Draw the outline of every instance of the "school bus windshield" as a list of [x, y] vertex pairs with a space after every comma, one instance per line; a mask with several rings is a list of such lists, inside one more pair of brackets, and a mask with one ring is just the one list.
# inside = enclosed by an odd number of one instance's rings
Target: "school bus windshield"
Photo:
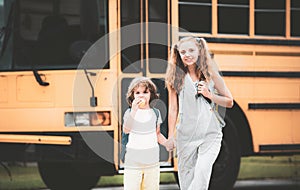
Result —
[[[0, 70], [29, 70], [36, 69], [40, 70], [59, 69], [76, 69], [79, 63], [82, 50], [86, 51], [90, 45], [103, 36], [108, 33], [108, 27], [106, 1], [104, 0], [84, 2], [80, 0], [64, 0], [56, 1], [34, 0], [21, 0], [17, 1], [11, 0], [7, 3], [5, 8], [9, 13], [6, 20], [0, 25], [4, 25], [2, 49], [4, 50], [3, 55], [0, 60]], [[109, 68], [108, 63], [103, 69]]]

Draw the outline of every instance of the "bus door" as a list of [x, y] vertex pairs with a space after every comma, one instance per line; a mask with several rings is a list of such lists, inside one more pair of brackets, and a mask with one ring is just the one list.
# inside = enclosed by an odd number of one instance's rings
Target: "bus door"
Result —
[[[124, 0], [119, 1], [120, 13], [120, 45], [121, 49], [120, 54], [120, 81], [121, 85], [120, 98], [120, 121], [122, 121], [122, 117], [128, 106], [125, 95], [130, 82], [134, 77], [141, 76], [150, 77], [157, 86], [160, 99], [156, 103], [155, 107], [159, 109], [161, 113], [163, 122], [161, 125], [161, 132], [167, 137], [168, 133], [167, 114], [167, 109], [168, 95], [164, 80], [167, 65], [168, 55], [168, 48], [170, 45], [170, 28], [168, 24], [170, 23], [170, 0], [150, 0]], [[172, 166], [169, 154], [164, 147], [160, 146], [160, 159], [162, 168], [167, 168]]]

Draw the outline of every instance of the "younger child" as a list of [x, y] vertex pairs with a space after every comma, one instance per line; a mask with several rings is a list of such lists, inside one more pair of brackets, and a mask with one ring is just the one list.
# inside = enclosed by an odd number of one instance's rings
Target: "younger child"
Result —
[[129, 133], [128, 142], [126, 146], [124, 177], [124, 190], [139, 190], [144, 189], [155, 190], [159, 190], [160, 171], [159, 167], [159, 148], [158, 143], [162, 144], [166, 143], [166, 139], [160, 132], [160, 124], [163, 122], [159, 110], [154, 110], [155, 108], [150, 108], [150, 102], [153, 100], [158, 98], [157, 93], [157, 89], [154, 83], [149, 78], [143, 77], [137, 77], [131, 81], [126, 97], [128, 103], [130, 107], [124, 114], [123, 119], [123, 133]]

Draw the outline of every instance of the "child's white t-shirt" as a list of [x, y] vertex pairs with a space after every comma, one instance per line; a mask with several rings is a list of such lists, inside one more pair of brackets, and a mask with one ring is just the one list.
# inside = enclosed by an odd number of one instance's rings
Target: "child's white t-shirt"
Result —
[[[129, 139], [126, 148], [125, 162], [125, 166], [138, 167], [142, 166], [143, 167], [150, 164], [159, 163], [159, 148], [157, 140], [156, 128], [157, 124], [161, 124], [162, 122], [160, 111], [157, 118], [156, 114], [152, 108], [149, 109], [138, 109], [135, 115], [134, 121], [132, 126], [130, 126], [131, 130], [129, 134]], [[131, 117], [129, 108], [124, 115], [124, 123], [130, 117]]]

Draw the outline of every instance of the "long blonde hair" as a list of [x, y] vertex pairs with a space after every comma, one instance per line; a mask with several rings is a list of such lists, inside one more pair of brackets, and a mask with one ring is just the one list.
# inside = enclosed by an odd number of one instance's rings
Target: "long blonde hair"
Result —
[[170, 87], [175, 89], [178, 94], [182, 88], [185, 75], [187, 74], [187, 69], [182, 60], [179, 54], [178, 50], [181, 44], [188, 41], [191, 41], [195, 43], [199, 50], [199, 55], [196, 64], [196, 74], [200, 81], [200, 78], [205, 78], [206, 80], [210, 80], [212, 75], [211, 70], [211, 63], [212, 65], [211, 57], [209, 53], [207, 44], [205, 40], [206, 39], [201, 38], [189, 37], [185, 37], [181, 39], [178, 42], [172, 46], [171, 50], [170, 57], [167, 69], [165, 81], [166, 81], [166, 85]]

